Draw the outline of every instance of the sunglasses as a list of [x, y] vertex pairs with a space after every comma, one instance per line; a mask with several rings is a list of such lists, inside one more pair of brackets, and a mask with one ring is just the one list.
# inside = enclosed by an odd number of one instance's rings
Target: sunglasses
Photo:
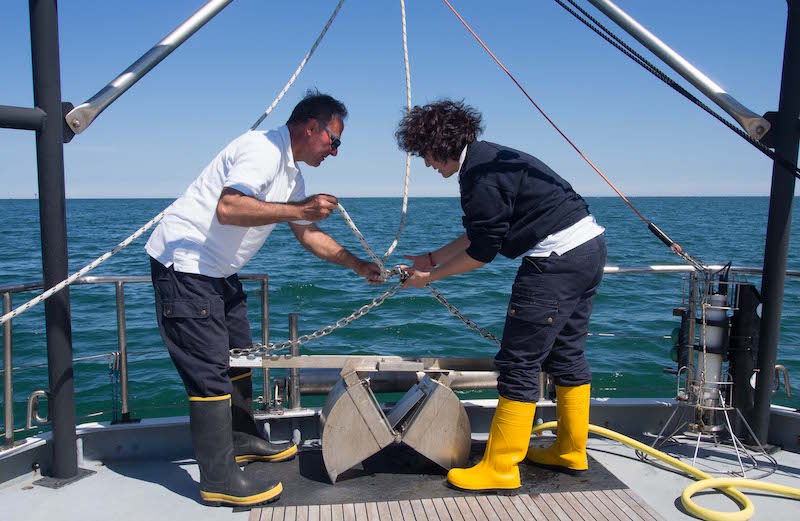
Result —
[[341, 139], [332, 131], [329, 128], [326, 124], [317, 118], [318, 123], [326, 130], [329, 136], [331, 149], [335, 151], [341, 144]]

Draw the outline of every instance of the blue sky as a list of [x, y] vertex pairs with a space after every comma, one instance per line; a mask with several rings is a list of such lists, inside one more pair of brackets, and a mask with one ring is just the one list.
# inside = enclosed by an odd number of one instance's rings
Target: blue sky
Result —
[[[769, 195], [772, 163], [737, 136], [640, 68], [583, 26], [553, 1], [507, 0], [493, 2], [455, 0], [453, 4], [534, 98], [604, 173], [627, 195]], [[65, 147], [67, 197], [177, 197], [222, 147], [248, 128], [282, 89], [334, 9], [337, 1], [236, 0], [103, 113], [91, 127]], [[303, 167], [308, 193], [324, 192], [342, 196], [401, 196], [405, 159], [392, 135], [406, 102], [399, 1], [347, 0], [325, 39], [283, 101], [261, 126], [262, 130], [282, 125], [306, 88], [316, 87], [345, 101], [350, 111], [339, 155], [319, 168]], [[482, 138], [525, 150], [545, 161], [586, 196], [610, 196], [614, 193], [552, 129], [467, 32], [441, 0], [406, 1], [413, 104], [420, 104], [444, 97], [462, 98], [483, 112], [487, 131]], [[672, 0], [668, 2], [620, 0], [616, 3], [756, 113], [777, 109], [786, 15], [786, 0]], [[72, 0], [59, 3], [63, 98], [77, 105], [85, 101], [205, 3], [201, 0], [98, 2]], [[28, 2], [6, 2], [0, 20], [0, 44], [4, 52], [0, 72], [0, 104], [32, 106]], [[37, 190], [34, 138], [29, 131], [0, 130], [0, 198], [30, 198]], [[459, 193], [456, 179], [443, 180], [416, 158], [412, 160], [411, 196], [454, 196]], [[585, 1], [581, 4], [630, 42], [634, 41]]]

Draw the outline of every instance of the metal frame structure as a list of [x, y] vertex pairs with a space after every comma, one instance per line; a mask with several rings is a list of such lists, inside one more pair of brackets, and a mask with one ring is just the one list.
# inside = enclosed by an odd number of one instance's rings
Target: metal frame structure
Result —
[[[89, 124], [84, 122], [70, 129], [66, 121], [80, 121], [75, 112], [65, 120], [64, 112], [72, 108], [61, 100], [58, 20], [56, 0], [29, 0], [34, 108], [0, 106], [0, 127], [36, 131], [37, 164], [39, 178], [41, 242], [44, 286], [48, 289], [67, 278], [68, 271], [63, 143]], [[759, 440], [765, 443], [768, 435], [771, 397], [782, 307], [795, 180], [793, 173], [778, 161], [774, 161], [763, 274], [762, 293], [764, 300], [758, 364], [761, 374], [757, 384], [753, 427]], [[45, 302], [50, 406], [52, 418], [53, 453], [52, 478], [66, 483], [78, 477], [69, 289], [65, 289]], [[797, 0], [787, 0], [788, 12], [780, 99], [774, 131], [775, 155], [792, 165], [797, 165], [800, 126], [797, 122], [800, 111], [800, 97], [794, 95], [800, 88], [800, 5]], [[95, 106], [93, 118], [230, 2], [230, 0], [211, 0], [197, 13], [137, 61], [114, 82], [89, 101]], [[599, 7], [604, 2], [589, 0]]]

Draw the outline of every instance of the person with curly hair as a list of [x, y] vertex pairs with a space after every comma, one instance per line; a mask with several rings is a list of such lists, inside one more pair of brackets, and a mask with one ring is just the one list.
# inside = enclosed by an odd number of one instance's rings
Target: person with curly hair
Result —
[[[451, 468], [446, 479], [457, 488], [472, 490], [513, 489], [521, 486], [518, 465], [525, 458], [535, 463], [577, 471], [588, 469], [585, 449], [588, 436], [589, 401], [591, 375], [584, 351], [594, 296], [601, 280], [606, 259], [604, 228], [597, 224], [583, 198], [574, 191], [571, 185], [538, 159], [521, 151], [477, 139], [483, 130], [481, 113], [464, 103], [447, 99], [423, 106], [414, 106], [402, 119], [395, 134], [400, 148], [424, 159], [426, 165], [448, 178], [458, 173], [465, 233], [446, 245], [422, 255], [405, 255], [413, 262], [403, 288], [423, 286], [446, 277], [475, 270], [492, 261], [498, 253], [509, 258], [522, 258], [511, 292], [500, 349], [496, 356], [499, 398], [482, 461], [469, 469]], [[528, 448], [539, 388], [539, 372], [545, 370], [556, 383], [558, 432], [556, 441], [548, 448]]]

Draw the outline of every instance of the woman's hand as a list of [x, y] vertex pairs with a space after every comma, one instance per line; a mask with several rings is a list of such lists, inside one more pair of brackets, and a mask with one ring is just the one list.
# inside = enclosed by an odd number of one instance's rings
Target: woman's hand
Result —
[[411, 269], [416, 270], [426, 271], [430, 271], [434, 266], [431, 261], [433, 256], [429, 253], [420, 255], [403, 255], [404, 258], [413, 262]]
[[402, 267], [403, 269], [407, 269], [408, 277], [402, 285], [402, 289], [406, 289], [409, 287], [421, 288], [430, 283], [431, 275], [429, 271], [424, 271], [413, 268]]

